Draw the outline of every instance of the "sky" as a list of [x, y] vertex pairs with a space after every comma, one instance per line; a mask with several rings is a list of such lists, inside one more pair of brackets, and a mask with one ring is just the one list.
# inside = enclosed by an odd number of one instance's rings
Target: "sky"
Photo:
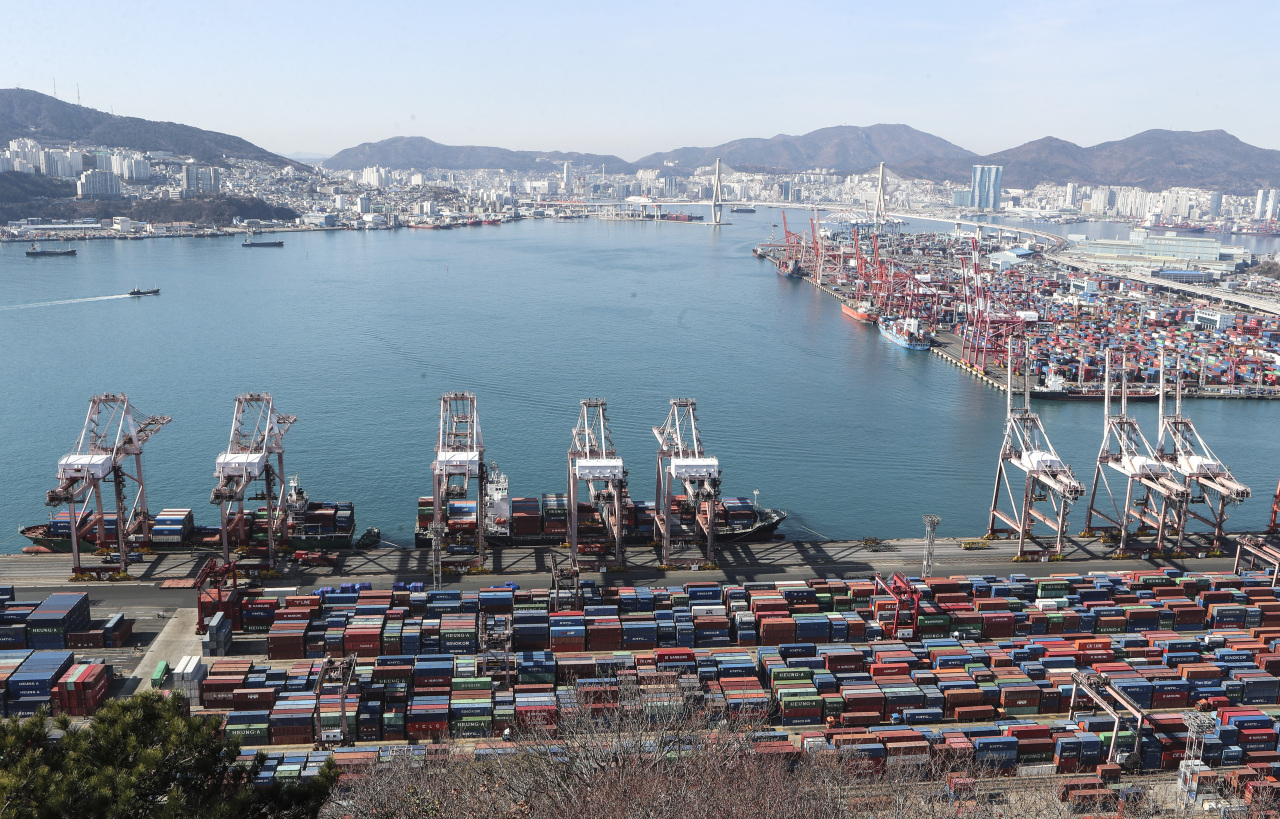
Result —
[[615, 154], [631, 162], [649, 153], [846, 124], [904, 123], [979, 153], [990, 153], [1049, 135], [1089, 146], [1151, 129], [1226, 130], [1248, 143], [1280, 150], [1280, 106], [1275, 105], [1280, 53], [1270, 41], [1280, 22], [1280, 3], [1101, 0], [934, 2], [790, 1], [505, 2], [327, 2], [190, 2], [122, 0], [107, 5], [68, 0], [50, 18], [33, 7], [8, 13], [0, 30], [0, 86], [33, 89], [97, 109], [235, 134], [276, 153], [329, 155], [347, 147], [397, 136], [424, 136], [442, 143]]

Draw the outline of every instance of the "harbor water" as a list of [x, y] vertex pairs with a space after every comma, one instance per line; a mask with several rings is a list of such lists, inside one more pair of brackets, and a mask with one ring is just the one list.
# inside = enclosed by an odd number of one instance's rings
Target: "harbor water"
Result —
[[[175, 419], [147, 444], [144, 459], [150, 508], [193, 507], [199, 524], [216, 523], [216, 508], [208, 504], [215, 455], [225, 448], [236, 394], [269, 390], [281, 411], [299, 416], [286, 438], [286, 466], [315, 500], [353, 500], [359, 529], [377, 525], [390, 542], [411, 544], [416, 497], [427, 494], [442, 391], [476, 391], [487, 456], [509, 475], [513, 496], [565, 490], [566, 452], [582, 398], [607, 398], [614, 443], [629, 468], [632, 496], [650, 500], [654, 495], [656, 441], [650, 429], [664, 421], [672, 397], [694, 396], [707, 451], [721, 460], [725, 494], [750, 496], [791, 513], [783, 531], [797, 538], [911, 537], [923, 533], [922, 513], [940, 514], [942, 535], [975, 536], [984, 532], [1003, 427], [1004, 396], [932, 354], [906, 351], [842, 315], [837, 301], [803, 281], [785, 279], [749, 252], [779, 219], [776, 211], [729, 215], [732, 225], [537, 220], [448, 231], [284, 233], [284, 248], [242, 248], [237, 238], [82, 242], [76, 258], [26, 258], [20, 243], [0, 244], [0, 463], [0, 553], [27, 546], [17, 528], [46, 519], [45, 492], [54, 486], [57, 459], [73, 449], [91, 394], [124, 391], [141, 411]], [[1280, 469], [1279, 403], [1204, 399], [1184, 408], [1207, 441], [1255, 495], [1232, 513], [1231, 529], [1264, 526]], [[1059, 452], [1088, 487], [1104, 428], [1100, 403], [1036, 403]], [[1130, 407], [1154, 445], [1156, 406]], [[135, 287], [161, 287], [160, 297], [120, 297]], [[1072, 512], [1071, 531], [1083, 528], [1084, 502]]]

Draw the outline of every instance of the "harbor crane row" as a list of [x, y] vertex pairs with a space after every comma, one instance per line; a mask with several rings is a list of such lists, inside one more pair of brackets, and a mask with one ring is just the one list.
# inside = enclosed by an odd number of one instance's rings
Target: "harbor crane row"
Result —
[[[285, 483], [283, 438], [297, 417], [277, 412], [270, 393], [247, 393], [237, 396], [228, 447], [216, 457], [214, 476], [218, 481], [210, 496], [210, 504], [220, 505], [221, 539], [224, 563], [231, 562], [231, 533], [234, 528], [237, 545], [247, 547], [251, 546], [251, 536], [265, 534], [268, 564], [274, 567], [276, 545], [287, 542], [286, 514], [284, 504]], [[248, 489], [257, 480], [264, 482], [261, 493], [247, 499], [265, 501], [264, 517], [254, 517], [252, 533], [244, 506]]]
[[[1006, 426], [994, 487], [987, 535], [991, 538], [1000, 535], [1016, 535], [1018, 539], [1017, 556], [1024, 556], [1027, 539], [1038, 521], [1055, 531], [1055, 552], [1062, 553], [1070, 505], [1084, 495], [1084, 487], [1058, 455], [1038, 414], [1031, 410], [1029, 379], [1030, 360], [1026, 363], [1021, 404], [1015, 406], [1013, 381], [1014, 355], [1013, 339], [1009, 339], [1007, 345]], [[1015, 468], [1025, 473], [1025, 482], [1020, 493], [1015, 493], [1008, 474]], [[1009, 511], [1002, 509], [1002, 487], [1007, 498]], [[1007, 527], [997, 527], [997, 520], [1002, 521]]]
[[695, 527], [702, 527], [706, 536], [705, 559], [710, 563], [715, 561], [715, 529], [720, 488], [721, 472], [718, 459], [705, 454], [697, 424], [695, 399], [679, 398], [670, 400], [671, 407], [664, 425], [653, 427], [653, 432], [658, 441], [655, 510], [655, 524], [661, 531], [663, 564], [670, 563], [672, 539], [687, 541], [696, 539], [696, 528], [691, 531], [682, 522], [682, 513], [673, 490], [681, 483], [684, 487], [687, 503], [691, 504]]
[[[442, 571], [442, 553], [450, 532], [462, 533], [472, 528], [478, 565], [485, 561], [486, 494], [489, 472], [484, 456], [484, 449], [475, 394], [468, 392], [450, 392], [441, 396], [438, 436], [432, 468], [433, 480], [434, 517], [431, 529], [433, 545], [433, 567], [435, 582], [439, 584]], [[447, 515], [449, 499], [466, 499], [469, 483], [473, 478], [477, 483], [474, 521]]]
[[608, 532], [614, 537], [614, 559], [620, 566], [624, 561], [624, 510], [627, 499], [627, 472], [613, 445], [607, 419], [607, 402], [603, 399], [586, 399], [581, 401], [580, 417], [572, 432], [572, 441], [568, 453], [568, 534], [571, 565], [575, 570], [578, 566], [579, 484], [586, 483], [587, 500], [592, 506], [600, 509]]
[[[1097, 460], [1085, 525], [1086, 537], [1097, 528], [1113, 528], [1117, 534], [1121, 552], [1128, 548], [1131, 524], [1138, 524], [1138, 534], [1148, 526], [1156, 532], [1156, 550], [1162, 549], [1167, 531], [1177, 525], [1176, 511], [1189, 495], [1187, 488], [1173, 477], [1154, 452], [1135, 420], [1127, 414], [1127, 354], [1108, 348], [1105, 352], [1104, 435]], [[1121, 374], [1119, 414], [1112, 414], [1113, 362], [1119, 358]], [[1108, 471], [1118, 472], [1125, 484], [1122, 499], [1118, 499], [1108, 479]], [[1106, 507], [1100, 503], [1099, 492], [1100, 485], [1106, 493]], [[1109, 527], [1095, 527], [1095, 518], [1105, 521]]]
[[[121, 571], [127, 571], [130, 541], [145, 545], [150, 539], [150, 522], [141, 459], [144, 442], [172, 420], [169, 416], [144, 415], [135, 409], [125, 394], [104, 393], [92, 397], [83, 427], [74, 450], [57, 462], [58, 487], [47, 492], [45, 504], [52, 507], [67, 504], [74, 573], [81, 573], [80, 540], [93, 531], [97, 548], [106, 548], [113, 533], [119, 554]], [[115, 533], [108, 532], [102, 484], [112, 484], [115, 512]], [[137, 487], [133, 505], [126, 510], [126, 480], [132, 480]], [[133, 475], [126, 472], [125, 465], [133, 458]]]
[[[1177, 510], [1178, 546], [1181, 547], [1188, 519], [1192, 518], [1213, 528], [1212, 548], [1220, 548], [1225, 545], [1224, 526], [1227, 517], [1226, 509], [1251, 497], [1251, 489], [1235, 479], [1230, 470], [1219, 460], [1200, 435], [1191, 420], [1183, 415], [1181, 379], [1176, 379], [1172, 414], [1166, 414], [1165, 357], [1162, 351], [1160, 359], [1159, 430], [1156, 448], [1157, 456], [1175, 472], [1183, 476], [1187, 493]], [[1191, 505], [1204, 504], [1205, 514], [1193, 511]], [[1180, 371], [1180, 360], [1174, 366], [1175, 374]]]

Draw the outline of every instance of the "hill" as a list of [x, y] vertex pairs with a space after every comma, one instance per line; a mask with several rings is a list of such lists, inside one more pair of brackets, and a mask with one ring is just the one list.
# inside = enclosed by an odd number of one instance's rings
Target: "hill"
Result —
[[935, 160], [969, 160], [974, 154], [941, 138], [901, 124], [879, 124], [870, 126], [838, 126], [820, 129], [800, 136], [778, 135], [768, 139], [757, 138], [741, 139], [710, 148], [688, 147], [649, 155], [637, 161], [638, 166], [648, 168], [662, 167], [665, 162], [676, 161], [680, 167], [690, 169], [713, 164], [717, 157], [734, 168], [753, 167], [798, 171], [821, 167], [848, 172], [863, 171], [882, 162], [895, 166]]
[[9, 171], [0, 173], [0, 204], [17, 204], [39, 199], [55, 199], [73, 197], [76, 193], [76, 184], [69, 180], [46, 177], [36, 174]]
[[366, 143], [340, 151], [322, 164], [329, 169], [352, 170], [376, 165], [392, 169], [429, 168], [454, 169], [504, 169], [528, 172], [539, 171], [555, 171], [567, 161], [582, 169], [603, 166], [610, 172], [632, 173], [637, 167], [616, 156], [554, 151], [520, 151], [484, 146], [449, 146], [421, 137], [395, 137], [377, 142]]
[[278, 167], [289, 166], [304, 168], [302, 164], [267, 151], [239, 137], [180, 124], [113, 115], [90, 108], [65, 102], [38, 92], [16, 88], [0, 89], [0, 145], [14, 138], [26, 137], [41, 141], [69, 141], [139, 150], [167, 150], [212, 164], [225, 165], [224, 156], [261, 161]]

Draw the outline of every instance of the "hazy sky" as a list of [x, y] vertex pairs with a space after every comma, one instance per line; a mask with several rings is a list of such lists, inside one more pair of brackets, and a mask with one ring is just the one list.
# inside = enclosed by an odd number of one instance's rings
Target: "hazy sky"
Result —
[[0, 84], [52, 93], [97, 109], [233, 133], [278, 153], [326, 153], [398, 135], [422, 135], [447, 144], [483, 144], [517, 149], [590, 151], [635, 160], [649, 152], [849, 124], [904, 123], [985, 154], [1051, 134], [1086, 146], [1155, 128], [1190, 130], [1222, 129], [1261, 147], [1280, 148], [1280, 52], [1273, 43], [1280, 17], [1278, 2], [1152, 2], [1128, 0], [1037, 2], [696, 2], [504, 2], [172, 2], [73, 2], [6, 12], [0, 31]]

